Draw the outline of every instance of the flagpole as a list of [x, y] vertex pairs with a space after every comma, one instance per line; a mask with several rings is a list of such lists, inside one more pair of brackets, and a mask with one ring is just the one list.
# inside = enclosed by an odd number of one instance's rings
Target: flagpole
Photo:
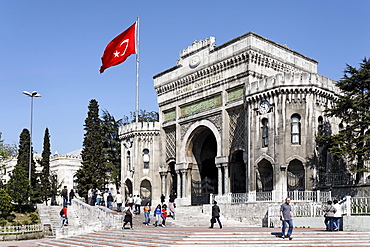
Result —
[[137, 46], [136, 63], [136, 123], [138, 123], [138, 119], [139, 105], [139, 49], [140, 39], [139, 41], [140, 35], [139, 30], [140, 16], [138, 16], [137, 19]]

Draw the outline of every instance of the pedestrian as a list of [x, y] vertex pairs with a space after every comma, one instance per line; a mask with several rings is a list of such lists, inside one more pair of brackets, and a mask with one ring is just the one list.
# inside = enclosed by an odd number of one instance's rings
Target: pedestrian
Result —
[[63, 201], [63, 207], [67, 205], [68, 201], [68, 193], [67, 186], [64, 186], [64, 187], [61, 192], [61, 194]]
[[[294, 239], [291, 237], [293, 229], [293, 216], [290, 203], [290, 198], [286, 198], [285, 201], [286, 202], [282, 204], [280, 208], [280, 218], [282, 222], [282, 238], [289, 238], [289, 240], [290, 240]], [[287, 223], [289, 226], [288, 232], [286, 236], [285, 234], [286, 226]]]
[[96, 188], [97, 189], [92, 189], [92, 194], [90, 206], [91, 204], [91, 206], [95, 206], [96, 204], [97, 199], [97, 195], [98, 189]]
[[112, 207], [113, 197], [111, 193], [109, 193], [107, 197], [107, 205], [109, 206], [107, 206], [111, 211], [112, 209]]
[[67, 209], [67, 205], [63, 206], [63, 207], [60, 212], [61, 220], [61, 227], [69, 225], [68, 224]]
[[136, 196], [135, 205], [135, 211], [137, 215], [140, 215], [140, 209], [142, 201], [142, 200], [139, 195]]
[[222, 229], [222, 225], [220, 219], [220, 210], [219, 206], [218, 206], [216, 201], [213, 202], [214, 205], [212, 207], [212, 211], [211, 226], [208, 228], [213, 228], [214, 224], [217, 221], [219, 225], [220, 229]]
[[334, 219], [333, 223], [334, 229], [332, 230], [336, 231], [339, 231], [340, 227], [340, 222], [342, 215], [341, 205], [337, 202], [339, 201], [337, 200], [332, 201], [334, 202], [334, 206], [336, 210], [335, 214], [334, 215]]
[[154, 216], [156, 219], [155, 223], [154, 224], [155, 227], [160, 226], [162, 212], [161, 211], [161, 204], [158, 204], [155, 210], [154, 211]]
[[122, 196], [118, 190], [116, 197], [115, 195], [114, 203], [115, 201], [117, 204], [117, 212], [121, 212], [122, 208], [123, 200]]
[[106, 190], [103, 195], [104, 205], [104, 206], [108, 207], [107, 199], [108, 195], [109, 195], [108, 190]]
[[166, 221], [168, 215], [167, 214], [167, 206], [165, 203], [162, 207], [161, 214], [162, 212], [161, 216], [162, 220], [162, 227], [165, 227]]
[[126, 224], [129, 223], [130, 223], [130, 227], [133, 231], [133, 227], [132, 220], [133, 215], [131, 211], [131, 208], [127, 202], [125, 205], [124, 211], [123, 209], [124, 219], [124, 223], [122, 229], [125, 229]]
[[129, 205], [131, 209], [133, 209], [134, 199], [132, 194], [129, 194], [129, 196], [126, 201]]
[[160, 198], [161, 200], [161, 206], [162, 204], [162, 207], [165, 202], [165, 197], [163, 193]]
[[175, 211], [176, 206], [175, 202], [171, 202], [171, 198], [169, 204], [169, 213], [168, 217], [172, 217], [173, 219], [174, 221], [175, 219], [175, 213], [176, 209]]
[[98, 193], [97, 196], [97, 204], [98, 206], [103, 205], [103, 197], [101, 193]]
[[71, 191], [69, 193], [69, 205], [72, 205], [72, 199], [74, 199], [75, 195], [74, 191], [72, 188]]
[[325, 212], [324, 216], [325, 218], [324, 222], [326, 226], [326, 231], [333, 231], [334, 225], [333, 226], [334, 216], [336, 212], [336, 208], [332, 205], [332, 201], [328, 201], [327, 203], [328, 205], [324, 207], [323, 211]]
[[91, 205], [91, 201], [93, 193], [93, 188], [90, 188], [88, 191], [88, 204]]
[[150, 223], [150, 211], [151, 211], [150, 207], [150, 203], [148, 201], [144, 207], [144, 213], [145, 221], [144, 223], [147, 227]]

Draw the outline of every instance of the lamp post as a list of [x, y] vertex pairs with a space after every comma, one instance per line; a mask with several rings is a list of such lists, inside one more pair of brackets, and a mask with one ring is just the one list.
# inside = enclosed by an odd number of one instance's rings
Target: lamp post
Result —
[[40, 97], [42, 96], [35, 91], [34, 91], [31, 93], [30, 93], [27, 91], [23, 91], [23, 93], [31, 98], [31, 108], [30, 113], [31, 111], [30, 129], [30, 142], [29, 165], [29, 183], [31, 186], [31, 174], [32, 156], [32, 132], [33, 114], [33, 98], [36, 97]]

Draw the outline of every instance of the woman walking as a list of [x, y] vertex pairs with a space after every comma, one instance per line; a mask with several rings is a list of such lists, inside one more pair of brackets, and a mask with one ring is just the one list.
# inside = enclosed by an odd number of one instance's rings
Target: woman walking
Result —
[[133, 231], [133, 227], [132, 220], [133, 214], [132, 214], [130, 205], [127, 202], [126, 204], [123, 212], [125, 216], [124, 217], [124, 223], [122, 229], [125, 229], [126, 224], [129, 223], [130, 223], [130, 227]]
[[162, 216], [161, 214], [162, 222], [162, 227], [165, 227], [167, 215], [167, 206], [165, 203], [162, 208]]

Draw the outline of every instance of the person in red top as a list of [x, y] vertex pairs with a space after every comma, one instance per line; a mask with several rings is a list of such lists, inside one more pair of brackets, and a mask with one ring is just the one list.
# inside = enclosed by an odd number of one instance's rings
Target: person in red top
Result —
[[61, 227], [69, 225], [68, 224], [67, 209], [67, 205], [66, 205], [61, 209], [60, 213], [61, 219]]
[[162, 220], [162, 227], [166, 227], [165, 226], [167, 215], [167, 206], [165, 203], [162, 207], [162, 216], [161, 214]]

